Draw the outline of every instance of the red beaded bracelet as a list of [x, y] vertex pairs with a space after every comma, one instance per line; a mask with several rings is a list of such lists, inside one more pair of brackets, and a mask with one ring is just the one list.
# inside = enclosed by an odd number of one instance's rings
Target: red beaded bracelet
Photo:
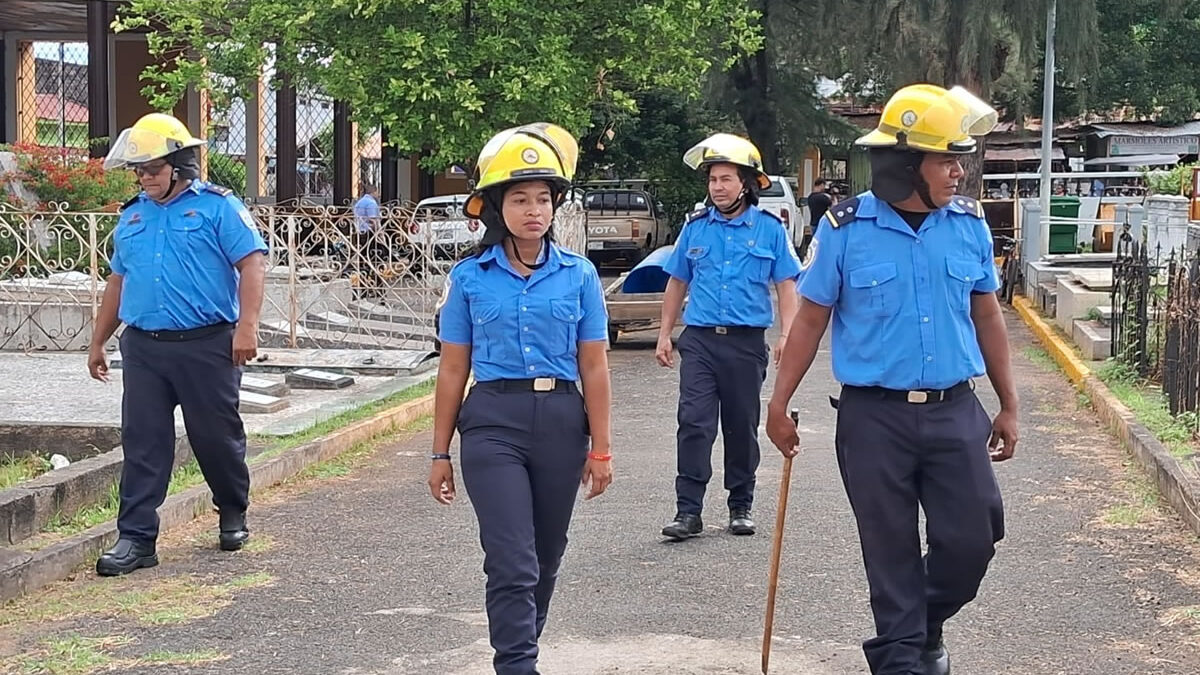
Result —
[[596, 461], [609, 461], [613, 458], [611, 454], [606, 454], [600, 455], [595, 453], [589, 452], [587, 456], [590, 459]]

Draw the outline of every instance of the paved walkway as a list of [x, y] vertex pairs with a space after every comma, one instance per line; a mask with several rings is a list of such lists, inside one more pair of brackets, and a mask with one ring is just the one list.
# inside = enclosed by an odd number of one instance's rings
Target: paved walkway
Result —
[[[171, 535], [162, 543], [164, 565], [121, 580], [97, 580], [86, 574], [14, 610], [12, 615], [59, 617], [59, 621], [0, 623], [0, 663], [19, 653], [45, 652], [69, 635], [111, 639], [92, 648], [122, 662], [121, 672], [487, 675], [491, 670], [483, 609], [483, 575], [473, 515], [463, 490], [453, 508], [436, 505], [425, 488], [430, 431], [423, 430], [383, 448], [352, 473], [278, 489], [256, 501], [253, 513], [254, 550], [230, 556], [215, 550], [213, 518]], [[1017, 377], [1023, 389], [1023, 440], [1016, 459], [997, 468], [1007, 503], [1008, 532], [978, 599], [946, 626], [956, 670], [961, 675], [1200, 673], [1200, 542], [1156, 502], [1125, 456], [1021, 327], [1010, 321]], [[578, 506], [571, 541], [543, 644], [543, 672], [548, 675], [757, 673], [769, 551], [782, 458], [765, 441], [757, 508], [760, 536], [737, 539], [719, 530], [725, 515], [718, 448], [705, 536], [680, 544], [663, 543], [658, 530], [673, 513], [674, 423], [677, 373], [654, 366], [651, 336], [622, 340], [612, 355], [616, 408], [617, 481], [605, 497]], [[825, 351], [799, 396], [807, 451], [795, 462], [771, 672], [812, 675], [866, 673], [859, 643], [872, 634], [865, 582], [853, 519], [840, 484], [832, 447], [834, 412], [826, 402], [834, 388]], [[981, 381], [985, 407], [996, 410], [995, 398]], [[152, 663], [189, 658], [195, 666], [165, 666]]]

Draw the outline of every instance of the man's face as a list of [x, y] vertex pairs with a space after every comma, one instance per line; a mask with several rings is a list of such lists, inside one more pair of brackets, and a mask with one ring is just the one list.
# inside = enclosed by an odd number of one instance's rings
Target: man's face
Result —
[[131, 167], [136, 174], [142, 188], [151, 199], [160, 200], [167, 196], [171, 183], [173, 168], [166, 160], [158, 159]]
[[736, 167], [730, 164], [717, 164], [709, 168], [708, 191], [713, 204], [722, 209], [726, 209], [736, 201], [741, 194], [744, 187]]
[[924, 156], [920, 169], [920, 174], [928, 186], [931, 199], [938, 208], [944, 207], [950, 202], [957, 192], [959, 182], [964, 174], [963, 168], [956, 155], [949, 155], [928, 153]]

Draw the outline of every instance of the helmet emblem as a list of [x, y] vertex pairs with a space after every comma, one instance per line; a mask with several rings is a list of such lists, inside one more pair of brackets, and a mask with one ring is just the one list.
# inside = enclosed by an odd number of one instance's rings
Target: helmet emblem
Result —
[[526, 148], [522, 153], [522, 159], [528, 164], [536, 164], [539, 160], [539, 153], [533, 148]]
[[913, 110], [908, 110], [903, 113], [901, 117], [901, 121], [903, 126], [908, 127], [912, 127], [917, 121], [917, 115]]

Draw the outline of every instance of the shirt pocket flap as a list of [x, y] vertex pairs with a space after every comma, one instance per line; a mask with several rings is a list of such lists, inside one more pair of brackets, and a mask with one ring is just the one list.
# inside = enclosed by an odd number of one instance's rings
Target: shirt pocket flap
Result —
[[702, 258], [708, 253], [710, 247], [704, 246], [695, 246], [687, 249], [685, 254], [688, 259], [695, 260]]
[[749, 250], [749, 254], [753, 257], [764, 260], [774, 261], [776, 257], [775, 253], [771, 250], [757, 247], [751, 247]]
[[500, 303], [494, 302], [486, 303], [472, 303], [470, 307], [471, 320], [473, 324], [479, 325], [488, 323], [495, 320], [499, 317], [501, 308]]
[[198, 212], [190, 212], [171, 219], [169, 226], [171, 230], [179, 232], [192, 232], [198, 230], [202, 227], [204, 220]]
[[114, 234], [115, 238], [122, 239], [131, 237], [141, 232], [146, 229], [147, 224], [144, 219], [139, 218], [136, 220], [129, 220], [119, 223]]
[[554, 318], [566, 322], [571, 322], [578, 321], [579, 317], [579, 301], [573, 298], [571, 299], [559, 299], [551, 301], [551, 313]]
[[856, 288], [870, 288], [890, 281], [896, 277], [897, 271], [895, 263], [887, 262], [863, 266], [849, 271], [849, 278], [850, 286]]
[[983, 274], [980, 264], [976, 261], [958, 258], [946, 258], [947, 273], [951, 277], [966, 283], [973, 283], [980, 280]]

